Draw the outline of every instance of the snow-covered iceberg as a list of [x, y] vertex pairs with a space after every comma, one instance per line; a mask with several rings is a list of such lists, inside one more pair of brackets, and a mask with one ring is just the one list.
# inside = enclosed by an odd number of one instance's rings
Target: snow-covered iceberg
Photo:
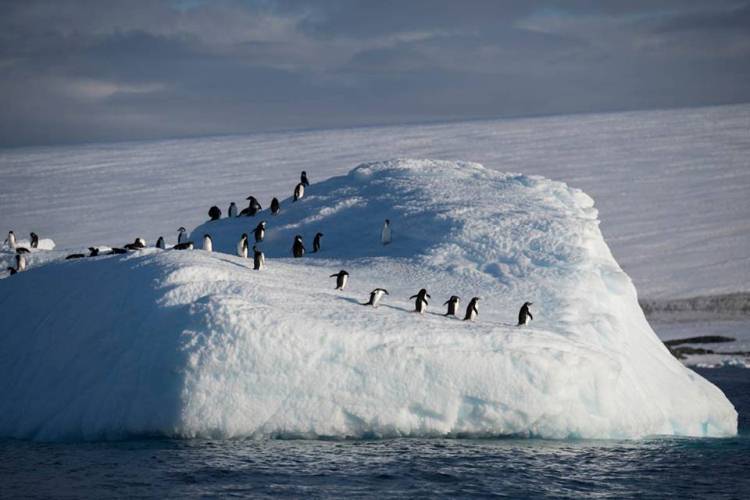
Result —
[[[150, 249], [126, 255], [51, 262], [0, 282], [0, 436], [42, 439], [118, 438], [130, 435], [359, 437], [366, 436], [522, 435], [555, 438], [629, 438], [649, 435], [730, 436], [737, 433], [737, 413], [720, 390], [675, 360], [652, 331], [639, 306], [632, 282], [616, 263], [602, 237], [592, 199], [583, 192], [544, 178], [497, 173], [474, 163], [402, 160], [360, 165], [348, 174], [310, 186], [302, 200], [283, 199], [281, 213], [212, 221], [191, 233], [199, 248], [203, 233], [212, 235], [215, 253]], [[260, 220], [268, 220], [265, 271], [252, 271], [252, 262], [233, 255], [241, 233], [250, 233]], [[481, 296], [479, 319], [472, 323], [443, 317], [442, 303], [454, 293], [464, 300]], [[314, 233], [324, 233], [321, 252], [295, 260], [289, 255], [294, 235], [301, 234], [310, 252]], [[414, 314], [408, 297], [425, 287], [432, 297], [428, 315]], [[390, 291], [378, 309], [359, 305], [376, 286]], [[515, 327], [518, 308], [529, 299], [535, 319], [526, 327]], [[346, 291], [335, 291], [331, 274], [345, 268], [352, 275]], [[383, 219], [392, 220], [393, 242], [385, 246], [379, 242]]]

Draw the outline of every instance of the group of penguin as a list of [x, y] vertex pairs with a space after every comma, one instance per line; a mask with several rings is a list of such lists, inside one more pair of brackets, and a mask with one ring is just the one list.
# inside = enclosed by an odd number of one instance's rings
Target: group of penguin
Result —
[[[263, 219], [252, 232], [255, 243], [252, 247], [253, 255], [253, 270], [262, 270], [265, 266], [265, 255], [256, 245], [265, 239], [267, 222]], [[14, 232], [10, 231], [6, 242], [10, 248], [16, 250], [16, 268], [6, 268], [11, 275], [26, 270], [27, 262], [24, 254], [29, 253], [28, 249], [17, 246]], [[98, 247], [89, 247], [89, 257], [127, 253], [129, 251], [146, 248], [146, 241], [139, 237], [120, 248], [113, 248], [101, 254]], [[228, 217], [254, 216], [262, 210], [262, 206], [254, 196], [248, 196], [248, 206], [239, 212], [235, 203], [231, 202], [228, 211]], [[427, 299], [431, 297], [424, 288], [408, 299], [415, 300], [415, 312], [422, 314], [426, 311], [428, 304]], [[193, 250], [194, 243], [188, 240], [186, 228], [180, 227], [178, 231], [178, 243], [171, 248], [177, 250]], [[304, 197], [305, 188], [310, 186], [306, 171], [302, 171], [299, 183], [294, 187], [293, 203]], [[390, 294], [385, 288], [376, 288], [370, 292], [369, 300], [360, 305], [377, 307], [383, 296]], [[473, 297], [468, 304], [463, 320], [472, 321], [477, 318], [479, 297]], [[249, 237], [247, 233], [243, 233], [237, 245], [237, 255], [244, 258], [249, 258]], [[460, 298], [454, 294], [443, 305], [447, 305], [446, 317], [456, 316], [460, 305]], [[345, 269], [329, 276], [336, 279], [336, 290], [345, 290], [350, 274]], [[306, 250], [301, 236], [296, 234], [292, 248], [292, 253], [295, 258], [303, 258]], [[518, 325], [526, 325], [533, 317], [529, 309], [531, 302], [525, 302], [519, 312]], [[381, 232], [381, 243], [386, 246], [392, 242], [390, 219], [385, 219]], [[202, 249], [209, 252], [213, 252], [213, 242], [209, 234], [204, 234]], [[211, 221], [221, 219], [222, 212], [217, 206], [212, 206], [208, 213]], [[323, 233], [317, 232], [313, 241], [313, 254], [320, 250]], [[277, 215], [282, 207], [275, 196], [270, 207], [272, 215]], [[31, 248], [37, 248], [39, 240], [38, 236], [31, 232]], [[85, 258], [85, 254], [78, 253], [67, 255], [66, 260]], [[164, 238], [160, 236], [156, 243], [156, 247], [165, 250], [166, 246]]]

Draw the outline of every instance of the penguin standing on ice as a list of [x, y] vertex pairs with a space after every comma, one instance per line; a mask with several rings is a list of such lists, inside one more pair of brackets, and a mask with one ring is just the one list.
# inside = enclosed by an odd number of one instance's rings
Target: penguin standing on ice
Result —
[[390, 221], [389, 219], [385, 219], [383, 227], [381, 233], [381, 241], [383, 245], [388, 245], [391, 241], [391, 234]]
[[295, 202], [302, 198], [304, 195], [305, 188], [303, 183], [301, 182], [296, 185], [296, 186], [294, 190], [293, 197], [293, 202]]
[[472, 321], [477, 318], [478, 312], [478, 301], [481, 299], [478, 297], [473, 297], [469, 303], [467, 307], [466, 312], [464, 319], [466, 321]]
[[270, 206], [272, 215], [276, 215], [279, 213], [280, 209], [280, 204], [277, 198], [275, 197], [274, 197], [271, 202]]
[[309, 187], [310, 184], [308, 180], [306, 171], [302, 171], [301, 174], [300, 179], [300, 183], [303, 184], [304, 187]]
[[31, 231], [30, 235], [30, 239], [31, 241], [30, 246], [35, 249], [38, 248], [39, 240], [39, 238], [37, 234]]
[[15, 250], [17, 245], [14, 231], [10, 230], [12, 231], [9, 231], [7, 239], [5, 240], [10, 250]]
[[426, 298], [431, 298], [431, 296], [427, 293], [426, 289], [421, 289], [417, 294], [410, 297], [410, 299], [416, 299], [415, 304], [415, 311], [421, 314], [425, 312], [428, 305]]
[[243, 258], [248, 258], [248, 235], [245, 233], [243, 233], [240, 240], [237, 245], [237, 255]]
[[368, 302], [361, 304], [366, 306], [368, 305], [376, 308], [383, 295], [389, 295], [388, 291], [384, 289], [380, 288], [375, 288], [377, 289], [372, 290], [370, 294]]
[[530, 302], [525, 302], [522, 306], [519, 312], [518, 321], [518, 326], [527, 325], [529, 320], [534, 318], [533, 317], [529, 309], [529, 306], [534, 304]]
[[212, 239], [209, 234], [204, 234], [202, 248], [204, 251], [211, 252], [213, 251], [213, 246]]
[[166, 247], [164, 238], [161, 236], [158, 237], [156, 244], [156, 248], [158, 248], [164, 250]]
[[260, 250], [255, 245], [252, 247], [253, 251], [253, 257], [254, 265], [253, 270], [262, 270], [265, 266], [265, 258], [264, 253]]
[[348, 281], [349, 273], [344, 270], [340, 270], [338, 273], [330, 275], [329, 277], [336, 277], [336, 285], [335, 290], [344, 290]]
[[183, 226], [178, 229], [178, 244], [186, 243], [187, 241], [187, 237], [186, 230]]
[[258, 212], [262, 210], [262, 207], [258, 201], [254, 196], [250, 196], [246, 199], [249, 201], [248, 206], [240, 212], [240, 215], [249, 216], [255, 216]]
[[442, 305], [447, 305], [447, 311], [444, 316], [456, 316], [456, 313], [460, 305], [460, 297], [453, 295]]
[[231, 202], [229, 207], [228, 210], [228, 217], [231, 218], [237, 217], [237, 207], [235, 203], [236, 202]]
[[256, 227], [253, 232], [254, 232], [254, 238], [256, 243], [262, 242], [264, 239], [266, 228], [266, 221], [261, 221]]
[[26, 270], [27, 268], [27, 262], [26, 258], [24, 254], [17, 254], [16, 257], [16, 272], [22, 272]]
[[305, 249], [301, 235], [296, 235], [295, 238], [292, 249], [293, 256], [296, 258], [300, 258], [304, 256], [305, 252]]
[[209, 216], [211, 221], [219, 220], [221, 217], [222, 213], [220, 209], [216, 206], [213, 206], [209, 209], [208, 214]]
[[315, 236], [313, 242], [313, 253], [318, 253], [316, 252], [320, 251], [321, 246], [320, 244], [320, 240], [324, 235], [323, 233], [317, 232]]

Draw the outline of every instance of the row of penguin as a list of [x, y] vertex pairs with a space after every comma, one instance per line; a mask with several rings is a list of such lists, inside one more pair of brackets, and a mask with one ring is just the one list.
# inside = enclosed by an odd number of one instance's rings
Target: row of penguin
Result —
[[[8, 267], [7, 271], [12, 275], [27, 270], [27, 255], [30, 250], [17, 244], [14, 232], [10, 231], [5, 242], [8, 247], [16, 252], [16, 268]], [[100, 249], [96, 247], [89, 247], [89, 257], [119, 254], [146, 248], [145, 240], [139, 237], [132, 243], [100, 253]], [[248, 196], [248, 206], [239, 212], [235, 203], [231, 203], [228, 210], [228, 217], [254, 216], [263, 209], [256, 197]], [[428, 305], [427, 298], [432, 299], [425, 288], [409, 298], [415, 300], [415, 313], [424, 313]], [[194, 250], [194, 243], [188, 240], [185, 228], [181, 226], [178, 230], [178, 243], [171, 248], [175, 250]], [[293, 202], [300, 200], [304, 195], [306, 187], [310, 186], [306, 171], [302, 171], [299, 183], [294, 187]], [[377, 307], [383, 296], [389, 294], [387, 290], [382, 288], [376, 288], [370, 292], [369, 300], [361, 305]], [[237, 245], [237, 255], [244, 258], [249, 258], [249, 234], [243, 233]], [[473, 297], [468, 304], [463, 320], [472, 321], [477, 317], [479, 297]], [[533, 317], [529, 309], [531, 302], [525, 302], [521, 307], [518, 317], [518, 326], [526, 325]], [[460, 297], [453, 295], [443, 305], [447, 306], [446, 316], [456, 316], [460, 306]], [[265, 266], [265, 257], [263, 252], [253, 245], [253, 270], [262, 270]], [[306, 250], [301, 236], [296, 234], [292, 248], [292, 253], [295, 258], [302, 258], [305, 254]], [[329, 276], [336, 279], [336, 290], [344, 290], [348, 282], [349, 274], [345, 269]], [[392, 237], [390, 220], [386, 219], [381, 231], [381, 244], [386, 245], [391, 243]], [[264, 241], [267, 222], [262, 220], [252, 232], [256, 244]], [[204, 234], [202, 249], [209, 252], [213, 252], [213, 243], [210, 235]], [[318, 231], [313, 240], [313, 253], [320, 251], [323, 234]], [[212, 221], [220, 219], [222, 214], [218, 207], [212, 206], [208, 213]], [[278, 199], [274, 197], [271, 202], [270, 209], [272, 215], [277, 215], [281, 209]], [[38, 248], [39, 238], [33, 231], [30, 235], [30, 246], [34, 249]], [[155, 247], [167, 250], [164, 238], [160, 236]], [[66, 256], [66, 260], [85, 258], [84, 254], [77, 253]]]

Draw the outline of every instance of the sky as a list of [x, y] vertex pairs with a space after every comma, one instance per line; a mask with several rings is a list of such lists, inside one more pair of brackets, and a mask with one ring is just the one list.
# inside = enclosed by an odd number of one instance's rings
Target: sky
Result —
[[343, 0], [308, 2], [281, 0], [64, 0], [0, 0], [0, 147], [166, 138], [286, 130], [678, 107], [750, 102], [750, 1], [621, 1]]

